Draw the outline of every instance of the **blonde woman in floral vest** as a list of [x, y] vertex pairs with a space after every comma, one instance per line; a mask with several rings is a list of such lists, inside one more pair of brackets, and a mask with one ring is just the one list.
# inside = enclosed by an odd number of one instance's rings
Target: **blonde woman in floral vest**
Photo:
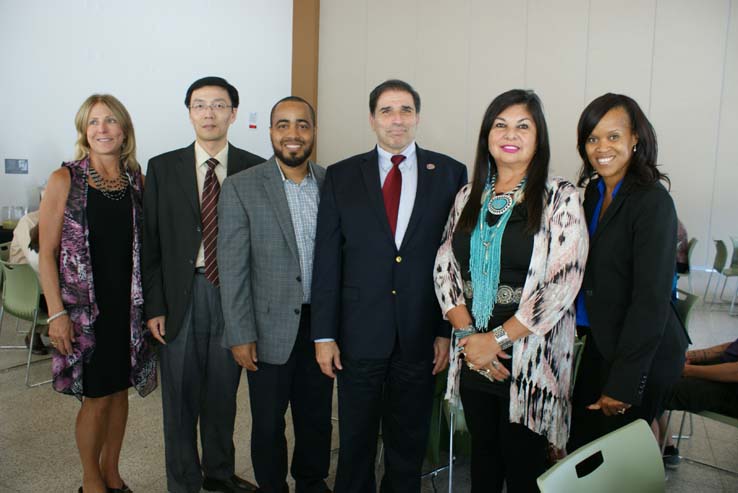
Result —
[[40, 210], [40, 275], [49, 310], [49, 335], [54, 349], [52, 368], [54, 390], [77, 397], [82, 403], [76, 422], [76, 439], [83, 470], [83, 484], [80, 493], [130, 492], [120, 476], [118, 465], [128, 414], [128, 388], [132, 386], [144, 397], [156, 387], [156, 365], [152, 351], [143, 334], [140, 256], [143, 177], [135, 157], [135, 136], [129, 113], [117, 99], [109, 95], [92, 95], [82, 104], [75, 119], [78, 136], [75, 161], [63, 163], [61, 168], [52, 173]]

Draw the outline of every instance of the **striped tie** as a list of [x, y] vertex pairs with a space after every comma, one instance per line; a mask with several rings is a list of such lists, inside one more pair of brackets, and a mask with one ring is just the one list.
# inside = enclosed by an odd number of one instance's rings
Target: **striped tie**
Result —
[[204, 183], [202, 198], [201, 214], [202, 222], [202, 230], [205, 265], [205, 275], [207, 280], [217, 287], [219, 284], [219, 280], [217, 260], [217, 247], [218, 225], [217, 208], [220, 191], [220, 186], [214, 168], [219, 164], [218, 160], [214, 158], [210, 158], [206, 163], [208, 167]]

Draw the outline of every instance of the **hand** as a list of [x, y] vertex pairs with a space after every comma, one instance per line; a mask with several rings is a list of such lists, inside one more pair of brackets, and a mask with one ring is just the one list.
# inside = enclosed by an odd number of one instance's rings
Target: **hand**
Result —
[[435, 375], [445, 370], [449, 362], [449, 357], [450, 339], [443, 337], [436, 337], [434, 341], [434, 357], [433, 361], [434, 365], [432, 374]]
[[342, 370], [342, 366], [340, 358], [340, 351], [336, 342], [334, 341], [327, 341], [325, 342], [316, 342], [315, 345], [316, 359], [323, 374], [331, 378], [335, 378], [334, 368], [338, 370]]
[[603, 394], [594, 404], [587, 406], [587, 409], [592, 410], [600, 410], [607, 416], [614, 416], [618, 414], [624, 414], [631, 406], [631, 405], [612, 398]]
[[166, 332], [165, 331], [165, 316], [159, 316], [151, 318], [147, 322], [147, 327], [154, 338], [163, 344], [167, 344], [164, 338]]
[[694, 376], [694, 367], [699, 365], [693, 365], [688, 362], [684, 366], [683, 370], [682, 371], [682, 376], [685, 377], [690, 377]]
[[258, 369], [256, 363], [258, 362], [256, 342], [242, 344], [231, 347], [231, 351], [236, 361], [241, 367], [245, 368], [249, 371], [257, 371]]
[[52, 320], [49, 326], [49, 336], [51, 343], [60, 354], [66, 356], [72, 353], [72, 344], [75, 340], [72, 324], [68, 314], [65, 314]]
[[510, 373], [504, 366], [499, 363], [499, 358], [506, 359], [512, 358], [508, 354], [501, 350], [492, 333], [478, 333], [461, 339], [458, 344], [463, 348], [465, 356], [465, 360], [473, 369], [486, 370], [490, 376], [496, 380], [502, 381], [510, 377]]

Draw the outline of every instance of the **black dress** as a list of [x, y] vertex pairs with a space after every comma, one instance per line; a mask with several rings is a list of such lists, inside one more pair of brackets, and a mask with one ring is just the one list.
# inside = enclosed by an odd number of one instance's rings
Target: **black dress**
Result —
[[100, 313], [94, 323], [95, 347], [89, 360], [83, 364], [83, 394], [87, 397], [101, 397], [112, 394], [130, 387], [130, 299], [132, 275], [132, 251], [133, 229], [131, 196], [129, 188], [121, 200], [111, 200], [90, 185], [87, 194], [87, 217], [91, 260], [96, 301]]

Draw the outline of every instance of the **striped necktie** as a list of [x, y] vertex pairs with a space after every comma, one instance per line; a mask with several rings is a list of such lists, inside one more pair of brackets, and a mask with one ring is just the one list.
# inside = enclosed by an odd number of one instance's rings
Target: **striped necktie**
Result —
[[216, 288], [219, 284], [219, 280], [217, 260], [217, 247], [218, 225], [217, 208], [220, 191], [220, 185], [214, 170], [220, 162], [214, 158], [209, 158], [206, 163], [208, 167], [203, 187], [201, 211], [202, 231], [205, 265], [205, 276]]

